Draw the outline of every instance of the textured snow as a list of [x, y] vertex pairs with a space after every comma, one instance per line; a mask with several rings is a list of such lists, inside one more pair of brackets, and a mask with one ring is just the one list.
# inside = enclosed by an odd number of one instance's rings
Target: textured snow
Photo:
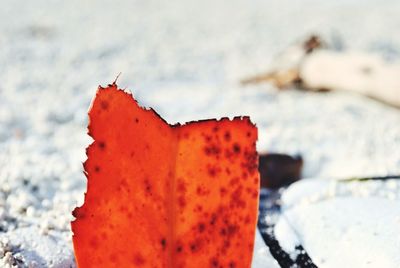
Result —
[[270, 252], [268, 247], [265, 244], [262, 237], [260, 233], [257, 229], [256, 234], [253, 259], [252, 265], [252, 268], [259, 268], [264, 267], [273, 268], [277, 268], [281, 267], [279, 265], [272, 256]]
[[400, 257], [398, 253], [400, 249], [400, 180], [352, 182], [344, 182], [310, 179], [291, 185], [283, 196], [283, 215], [275, 226], [276, 235], [285, 250], [293, 251], [295, 245], [300, 242], [318, 267], [400, 267]]
[[86, 134], [87, 110], [98, 84], [106, 85], [114, 80], [118, 73], [123, 72], [118, 81], [120, 86], [129, 88], [141, 103], [154, 108], [171, 123], [202, 118], [249, 114], [259, 127], [259, 149], [285, 153], [301, 153], [305, 160], [304, 176], [335, 178], [350, 176], [383, 175], [400, 172], [400, 116], [398, 111], [368, 99], [343, 93], [319, 94], [291, 90], [279, 93], [269, 85], [241, 87], [238, 82], [243, 77], [266, 70], [273, 57], [293, 41], [312, 32], [319, 32], [325, 37], [334, 39], [340, 48], [343, 44], [340, 39], [351, 49], [372, 50], [390, 59], [399, 57], [400, 36], [396, 34], [400, 25], [400, 2], [389, 0], [383, 4], [379, 1], [324, 1], [308, 0], [295, 2], [290, 0], [176, 1], [96, 1], [62, 0], [44, 1], [3, 0], [0, 11], [0, 249], [2, 265], [22, 264], [40, 267], [66, 267], [73, 264], [70, 226], [71, 212], [74, 207], [82, 204], [86, 183], [81, 164], [86, 158], [84, 149], [91, 141]]

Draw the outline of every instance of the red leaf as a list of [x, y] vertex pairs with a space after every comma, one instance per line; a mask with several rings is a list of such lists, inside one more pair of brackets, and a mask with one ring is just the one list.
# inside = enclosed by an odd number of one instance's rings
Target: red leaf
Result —
[[95, 140], [87, 149], [88, 158], [84, 165], [88, 180], [84, 206], [74, 209], [76, 220], [72, 222], [73, 238], [76, 259], [79, 267], [240, 267], [250, 267], [258, 207], [259, 181], [257, 154], [255, 148], [257, 130], [248, 117], [229, 119], [197, 121], [186, 124], [170, 126], [153, 111], [141, 108], [132, 97], [113, 84], [106, 88], [99, 88], [89, 113], [89, 133]]

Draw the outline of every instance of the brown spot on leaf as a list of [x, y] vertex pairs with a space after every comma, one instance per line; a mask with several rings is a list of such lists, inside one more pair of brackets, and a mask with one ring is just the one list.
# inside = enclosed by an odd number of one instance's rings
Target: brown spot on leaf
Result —
[[181, 208], [184, 208], [186, 205], [186, 200], [184, 196], [182, 195], [178, 197], [178, 203]]
[[94, 248], [98, 248], [99, 244], [99, 242], [97, 238], [98, 237], [92, 237], [89, 242], [90, 246]]
[[147, 179], [145, 179], [144, 182], [144, 189], [146, 194], [151, 195], [152, 195], [152, 186], [149, 180]]
[[99, 148], [102, 150], [104, 150], [106, 147], [106, 143], [102, 141], [101, 140], [98, 144]]
[[198, 228], [197, 228], [200, 233], [204, 232], [206, 226], [205, 225], [203, 222], [201, 222], [198, 224]]
[[197, 195], [202, 196], [208, 195], [210, 192], [211, 191], [205, 188], [206, 187], [198, 186], [196, 189], [196, 191]]
[[217, 257], [214, 257], [210, 259], [210, 267], [214, 268], [218, 268], [219, 266], [219, 261]]
[[231, 133], [228, 131], [226, 131], [224, 135], [225, 142], [226, 141], [230, 141], [231, 139]]
[[216, 213], [212, 213], [211, 216], [210, 222], [209, 222], [212, 226], [216, 224], [218, 218]]
[[208, 173], [211, 177], [215, 177], [219, 172], [220, 171], [219, 168], [218, 168], [214, 166], [208, 166], [207, 169]]
[[196, 205], [195, 210], [194, 208], [194, 212], [201, 212], [203, 209], [204, 208], [200, 205]]
[[183, 246], [181, 242], [179, 241], [178, 240], [176, 247], [176, 252], [179, 253], [183, 252]]
[[167, 242], [165, 238], [162, 238], [160, 242], [160, 243], [162, 247], [162, 249], [165, 249], [167, 245]]
[[178, 182], [177, 188], [178, 192], [183, 193], [183, 194], [186, 193], [186, 185], [184, 181], [185, 180], [180, 179]]
[[202, 247], [204, 242], [203, 241], [203, 240], [198, 238], [196, 239], [189, 244], [189, 248], [192, 253], [195, 253], [201, 250]]
[[258, 167], [258, 155], [256, 152], [252, 153], [246, 151], [244, 155], [245, 155], [245, 161], [246, 162], [242, 163], [242, 167], [244, 167], [250, 174], [254, 174], [257, 171]]
[[226, 188], [222, 187], [220, 189], [220, 193], [221, 197], [224, 197], [225, 196], [227, 192]]
[[143, 256], [139, 253], [138, 253], [134, 255], [133, 259], [133, 263], [138, 266], [144, 265], [145, 264], [145, 260]]
[[210, 144], [212, 145], [205, 146], [204, 149], [205, 154], [211, 156], [211, 155], [218, 156], [220, 154], [221, 150], [222, 149], [218, 146], [214, 144]]
[[232, 148], [234, 153], [237, 154], [239, 154], [241, 150], [240, 145], [237, 143], [235, 143]]
[[101, 100], [101, 104], [100, 104], [102, 109], [104, 110], [108, 110], [109, 106], [108, 102], [103, 100], [102, 102]]

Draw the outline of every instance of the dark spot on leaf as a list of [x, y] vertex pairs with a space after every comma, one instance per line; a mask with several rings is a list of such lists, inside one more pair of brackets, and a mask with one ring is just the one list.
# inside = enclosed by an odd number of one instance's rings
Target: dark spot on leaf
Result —
[[200, 205], [196, 205], [195, 212], [201, 212], [203, 209], [204, 208]]
[[183, 251], [183, 247], [181, 243], [178, 242], [178, 245], [176, 247], [176, 251], [177, 253], [181, 253]]
[[207, 142], [211, 142], [212, 138], [210, 135], [204, 135], [204, 137], [206, 141]]
[[237, 225], [228, 225], [227, 229], [227, 233], [230, 237], [231, 236], [237, 232], [239, 228]]
[[219, 267], [219, 262], [217, 258], [215, 257], [214, 257], [210, 259], [210, 267], [215, 268]]
[[186, 200], [184, 196], [182, 195], [178, 197], [178, 203], [181, 208], [184, 208], [186, 205]]
[[211, 215], [210, 224], [211, 225], [215, 225], [217, 220], [217, 215], [218, 214], [214, 213]]
[[146, 193], [150, 195], [152, 195], [152, 187], [149, 180], [147, 179], [144, 180], [144, 185], [145, 189], [144, 187]]
[[109, 107], [109, 105], [107, 101], [101, 101], [101, 107], [103, 110], [107, 110]]
[[229, 131], [227, 131], [226, 133], [225, 131], [224, 138], [226, 141], [230, 141], [231, 139], [231, 135]]
[[211, 177], [215, 177], [217, 174], [217, 169], [215, 167], [209, 166], [208, 169], [208, 173]]
[[237, 143], [236, 142], [233, 146], [233, 152], [237, 154], [240, 153], [241, 149], [239, 144]]
[[197, 195], [202, 196], [208, 195], [210, 191], [209, 190], [204, 188], [205, 187], [198, 186], [196, 190]]
[[99, 148], [102, 150], [104, 150], [106, 146], [105, 142], [101, 141], [98, 143]]
[[186, 185], [185, 183], [182, 179], [178, 181], [177, 189], [179, 191], [177, 192], [186, 193]]
[[213, 155], [217, 156], [219, 155], [221, 151], [220, 147], [214, 144], [210, 144], [212, 145], [206, 146], [204, 147], [204, 151], [206, 155]]
[[225, 194], [227, 193], [227, 190], [223, 187], [221, 187], [220, 190], [220, 194], [222, 197], [226, 195]]
[[243, 221], [244, 221], [245, 224], [249, 224], [250, 222], [250, 218], [251, 220], [250, 215], [246, 215], [246, 216]]
[[135, 254], [135, 255], [133, 259], [133, 263], [136, 265], [143, 265], [145, 264], [145, 260], [141, 254], [139, 253]]
[[256, 153], [252, 153], [245, 151], [245, 162], [241, 164], [243, 168], [247, 169], [250, 174], [254, 174], [256, 170], [257, 172], [258, 166], [258, 154]]
[[204, 232], [205, 228], [205, 224], [201, 222], [201, 223], [198, 224], [198, 230], [200, 233]]
[[165, 249], [167, 244], [166, 239], [164, 238], [162, 238], [160, 242], [163, 249]]
[[201, 249], [202, 245], [202, 240], [198, 239], [197, 239], [189, 244], [191, 245], [189, 246], [192, 253], [198, 252]]
[[225, 236], [227, 233], [226, 229], [225, 228], [221, 228], [219, 233], [220, 233], [221, 236]]
[[99, 243], [98, 239], [96, 238], [98, 237], [93, 237], [89, 240], [91, 241], [89, 242], [91, 247], [96, 248], [98, 247]]

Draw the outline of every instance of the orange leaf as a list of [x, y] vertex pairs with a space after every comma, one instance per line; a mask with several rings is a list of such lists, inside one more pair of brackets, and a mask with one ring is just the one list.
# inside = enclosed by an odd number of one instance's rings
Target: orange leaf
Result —
[[113, 84], [106, 88], [99, 88], [89, 113], [89, 133], [95, 140], [87, 149], [88, 158], [84, 166], [88, 181], [84, 205], [73, 212], [76, 220], [72, 222], [73, 238], [76, 259], [79, 267], [166, 267], [170, 268], [189, 267], [250, 267], [258, 208], [259, 176], [257, 169], [258, 161], [255, 146], [257, 130], [248, 117], [229, 119], [197, 121], [186, 124], [170, 126], [153, 111], [141, 108], [132, 97]]

